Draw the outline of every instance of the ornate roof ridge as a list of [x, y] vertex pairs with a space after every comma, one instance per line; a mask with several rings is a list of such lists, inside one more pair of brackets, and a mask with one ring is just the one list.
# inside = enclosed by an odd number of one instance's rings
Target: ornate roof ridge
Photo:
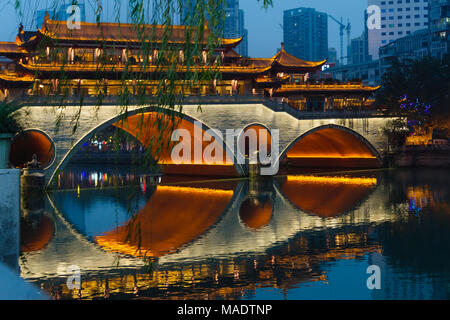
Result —
[[[87, 22], [80, 22], [81, 29], [66, 30], [65, 28], [67, 21], [53, 20], [46, 14], [42, 27], [37, 31], [50, 38], [65, 40], [91, 41], [100, 39], [105, 41], [116, 42], [140, 42], [143, 40], [138, 38], [135, 24], [115, 22], [101, 22], [97, 23]], [[184, 43], [186, 40], [186, 30], [189, 30], [189, 26], [179, 25], [171, 25], [167, 27], [174, 31], [169, 42], [174, 43]], [[157, 38], [162, 38], [166, 27], [165, 25], [157, 24], [143, 24], [142, 30], [150, 34], [151, 30], [155, 31], [155, 38], [154, 42], [161, 42], [162, 40]], [[235, 39], [217, 38], [222, 46], [229, 47], [234, 47], [240, 44], [245, 36]], [[205, 25], [203, 42], [206, 42], [211, 32], [206, 23]], [[55, 28], [62, 27], [59, 34]], [[196, 27], [191, 28], [195, 34]]]
[[281, 43], [281, 50], [272, 58], [274, 61], [282, 66], [287, 67], [306, 67], [310, 68], [319, 67], [326, 63], [327, 59], [320, 61], [308, 61], [298, 58], [295, 56], [287, 52], [284, 48], [284, 43]]

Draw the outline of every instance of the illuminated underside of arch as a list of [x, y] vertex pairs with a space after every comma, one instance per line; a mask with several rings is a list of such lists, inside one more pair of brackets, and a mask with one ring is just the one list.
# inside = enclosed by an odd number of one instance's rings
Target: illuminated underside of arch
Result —
[[36, 154], [38, 162], [44, 167], [50, 165], [53, 160], [55, 153], [53, 142], [45, 135], [41, 132], [34, 130], [29, 130], [18, 134], [12, 141], [10, 153], [10, 161], [14, 167], [22, 168], [25, 167], [28, 162], [32, 160], [33, 154]]
[[281, 188], [284, 194], [290, 202], [299, 209], [305, 212], [322, 217], [333, 217], [347, 212], [355, 208], [377, 185], [377, 179], [368, 177], [343, 177], [321, 176], [288, 176]]
[[184, 245], [189, 243], [208, 230], [211, 226], [215, 224], [224, 211], [231, 200], [234, 192], [230, 190], [222, 190], [203, 188], [164, 186], [159, 186], [144, 208], [124, 225], [117, 228], [117, 229], [95, 238], [95, 242], [105, 250], [138, 257], [159, 257], [174, 252]]
[[[232, 160], [227, 154], [222, 142], [217, 141], [213, 138], [201, 128], [196, 128], [195, 124], [185, 119], [177, 118], [172, 118], [168, 115], [164, 115], [153, 112], [149, 112], [131, 116], [124, 120], [116, 122], [114, 126], [122, 129], [133, 136], [141, 142], [144, 147], [151, 148], [151, 155], [158, 155], [160, 164], [165, 174], [184, 175], [204, 175], [227, 176], [235, 177], [239, 176]], [[175, 164], [171, 156], [171, 152], [178, 142], [174, 142], [170, 146], [159, 141], [170, 141], [172, 133], [174, 129], [180, 129], [187, 130], [190, 134], [191, 139], [190, 144], [190, 159], [180, 164]], [[202, 156], [207, 153], [214, 157], [213, 161], [206, 161]], [[195, 134], [196, 130], [202, 134]], [[179, 143], [183, 142], [183, 138], [181, 138]], [[180, 155], [185, 155], [182, 151]]]
[[287, 153], [288, 162], [290, 166], [313, 167], [324, 167], [375, 168], [380, 167], [380, 163], [373, 151], [360, 139], [355, 135], [343, 130], [334, 128], [324, 128], [302, 137]]

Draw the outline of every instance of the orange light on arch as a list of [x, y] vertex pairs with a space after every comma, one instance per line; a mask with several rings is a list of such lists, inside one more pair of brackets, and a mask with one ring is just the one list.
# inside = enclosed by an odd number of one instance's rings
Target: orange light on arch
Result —
[[173, 252], [194, 240], [208, 230], [211, 226], [215, 224], [226, 208], [231, 200], [234, 192], [230, 190], [221, 190], [202, 188], [158, 186], [156, 191], [149, 200], [144, 209], [122, 226], [95, 238], [95, 242], [105, 250], [138, 257], [159, 257]]
[[37, 155], [38, 162], [40, 162], [42, 167], [48, 167], [53, 161], [55, 154], [55, 150], [53, 142], [42, 132], [34, 130], [29, 130], [18, 134], [12, 141], [10, 153], [10, 162], [15, 167], [24, 168], [26, 164], [32, 160], [33, 154]]
[[290, 165], [308, 167], [347, 167], [370, 168], [377, 168], [381, 165], [373, 151], [360, 139], [355, 135], [345, 130], [334, 128], [325, 128], [316, 131], [301, 138], [286, 154]]
[[281, 189], [289, 201], [299, 209], [305, 212], [325, 218], [338, 216], [351, 210], [374, 189], [377, 185], [377, 179], [372, 177], [344, 177], [322, 176], [288, 176], [286, 181], [282, 185]]
[[[151, 153], [159, 156], [159, 164], [161, 164], [165, 174], [188, 175], [215, 175], [236, 177], [238, 174], [232, 160], [228, 155], [221, 141], [217, 141], [202, 128], [200, 128], [201, 136], [195, 134], [196, 125], [188, 120], [180, 118], [172, 118], [168, 115], [160, 114], [154, 112], [132, 115], [123, 121], [116, 122], [114, 126], [122, 129], [139, 140], [145, 148], [151, 147]], [[176, 164], [172, 161], [171, 152], [173, 148], [179, 142], [174, 142], [170, 145], [159, 142], [162, 141], [170, 141], [174, 129], [183, 129], [189, 131], [191, 138], [191, 155], [190, 160], [182, 164]], [[195, 146], [200, 146], [202, 156], [206, 150], [220, 150], [221, 156], [214, 151], [210, 154], [218, 160], [213, 163], [208, 163], [199, 158], [199, 156], [195, 157]], [[179, 141], [183, 143], [183, 138]], [[171, 125], [175, 121], [175, 125]]]

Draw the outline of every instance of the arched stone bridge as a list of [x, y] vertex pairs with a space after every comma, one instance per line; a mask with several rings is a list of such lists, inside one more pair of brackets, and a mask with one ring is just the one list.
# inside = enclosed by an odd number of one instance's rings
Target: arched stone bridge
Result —
[[[279, 153], [277, 159], [278, 163], [292, 165], [309, 166], [314, 165], [325, 166], [331, 162], [334, 166], [351, 167], [375, 167], [381, 165], [387, 148], [387, 139], [383, 130], [390, 118], [358, 113], [318, 113], [312, 114], [296, 112], [289, 107], [262, 101], [243, 100], [243, 103], [205, 103], [199, 108], [197, 103], [184, 105], [180, 115], [183, 119], [181, 126], [192, 131], [196, 123], [201, 123], [203, 131], [213, 129], [221, 131], [225, 137], [226, 129], [241, 130], [256, 125], [267, 128], [270, 132], [279, 129]], [[50, 182], [58, 171], [63, 169], [74, 153], [95, 133], [109, 126], [118, 124], [122, 118], [119, 106], [105, 104], [100, 107], [92, 105], [58, 107], [43, 105], [31, 105], [22, 108], [20, 112], [27, 112], [24, 122], [27, 134], [20, 143], [13, 144], [10, 156], [26, 161], [31, 152], [38, 154], [39, 160], [48, 157], [45, 170], [47, 182]], [[134, 107], [130, 106], [127, 114], [131, 124], [122, 125], [122, 129], [136, 136], [133, 127], [141, 116], [150, 116], [155, 113], [155, 109], [148, 107]], [[217, 174], [244, 176], [249, 172], [245, 165], [236, 164], [233, 166], [215, 168]], [[180, 174], [184, 170], [201, 169], [194, 172], [211, 172], [199, 163], [192, 163], [188, 169], [181, 165], [175, 173]], [[236, 160], [237, 147], [230, 147], [226, 142], [221, 141], [227, 158]], [[146, 138], [138, 137], [142, 142], [153, 134], [151, 127], [146, 134]], [[78, 129], [73, 133], [74, 118], [78, 118]], [[54, 145], [54, 151], [48, 156], [51, 145]]]

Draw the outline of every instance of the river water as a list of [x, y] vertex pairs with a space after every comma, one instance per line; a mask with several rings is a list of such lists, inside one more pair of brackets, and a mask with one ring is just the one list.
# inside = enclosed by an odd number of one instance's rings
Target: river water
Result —
[[[209, 180], [201, 177], [165, 177], [147, 176], [126, 168], [79, 167], [71, 166], [59, 175], [57, 183], [58, 188], [42, 198], [22, 200], [21, 245], [19, 263], [21, 277], [41, 288], [54, 299], [346, 299], [450, 299], [450, 231], [449, 170], [389, 170], [344, 172], [296, 173], [268, 179]], [[80, 278], [80, 288], [75, 287]]]

